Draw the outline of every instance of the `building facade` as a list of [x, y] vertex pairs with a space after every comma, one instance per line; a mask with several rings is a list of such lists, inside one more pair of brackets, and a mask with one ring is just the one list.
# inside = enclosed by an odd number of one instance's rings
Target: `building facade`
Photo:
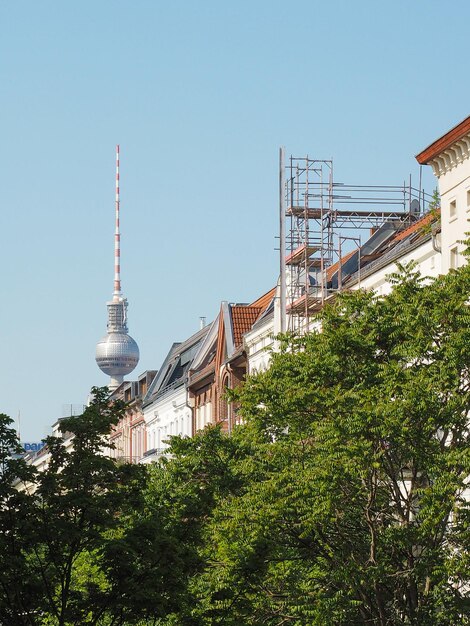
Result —
[[144, 417], [142, 409], [142, 401], [156, 374], [156, 370], [150, 370], [140, 375], [137, 381], [124, 381], [114, 390], [110, 397], [111, 402], [118, 400], [125, 402], [126, 408], [123, 416], [112, 430], [109, 437], [110, 446], [109, 455], [113, 458], [122, 462], [139, 463], [147, 450], [147, 436]]
[[225, 301], [221, 303], [220, 311], [208, 334], [207, 338], [190, 370], [188, 385], [190, 400], [193, 410], [193, 432], [201, 430], [208, 424], [220, 424], [223, 430], [230, 433], [238, 421], [237, 407], [228, 399], [228, 390], [237, 388], [244, 381], [247, 371], [247, 357], [243, 341], [243, 337], [266, 311], [273, 302], [275, 289], [272, 289], [250, 304], [232, 304]]

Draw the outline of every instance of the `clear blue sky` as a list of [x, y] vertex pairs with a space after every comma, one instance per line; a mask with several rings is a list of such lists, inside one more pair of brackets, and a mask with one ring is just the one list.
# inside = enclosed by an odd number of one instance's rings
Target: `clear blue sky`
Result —
[[[355, 184], [399, 184], [412, 173], [417, 181], [416, 153], [469, 114], [468, 45], [469, 3], [463, 0], [446, 3], [429, 0], [383, 2], [364, 0], [280, 2], [276, 0], [122, 1], [0, 0], [0, 183], [0, 252], [1, 290], [0, 325], [0, 410], [15, 417], [21, 409], [22, 439], [32, 441], [43, 437], [68, 403], [84, 403], [91, 386], [108, 382], [94, 362], [95, 345], [106, 329], [106, 301], [113, 294], [114, 144], [121, 144], [122, 285], [129, 302], [130, 334], [138, 341], [142, 356], [137, 372], [158, 368], [173, 341], [183, 340], [198, 328], [199, 316], [215, 317], [221, 300], [249, 302], [270, 288], [276, 279], [278, 148], [284, 144], [288, 153], [334, 159], [336, 179]], [[429, 191], [435, 185], [430, 173], [424, 179]]]

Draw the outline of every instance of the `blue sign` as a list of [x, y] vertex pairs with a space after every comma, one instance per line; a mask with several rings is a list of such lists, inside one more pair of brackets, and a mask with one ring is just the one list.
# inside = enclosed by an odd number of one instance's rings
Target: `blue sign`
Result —
[[21, 444], [25, 451], [26, 452], [36, 452], [40, 450], [44, 447], [44, 443], [43, 442], [35, 443], [31, 443], [27, 442], [29, 443], [23, 443]]

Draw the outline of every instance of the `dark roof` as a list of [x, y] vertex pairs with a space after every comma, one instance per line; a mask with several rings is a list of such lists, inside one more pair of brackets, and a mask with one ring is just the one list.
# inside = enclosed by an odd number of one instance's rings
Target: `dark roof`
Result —
[[379, 268], [391, 263], [405, 253], [405, 249], [412, 245], [421, 244], [430, 237], [430, 225], [439, 219], [439, 210], [429, 212], [411, 223], [398, 221], [392, 222], [386, 222], [360, 247], [360, 255], [358, 249], [353, 250], [342, 256], [340, 264], [339, 260], [327, 269], [327, 286], [331, 289], [337, 289], [339, 280], [338, 272], [341, 264], [342, 284], [345, 286], [353, 284], [358, 276], [358, 266], [360, 261], [361, 271], [361, 277], [368, 275]]
[[[398, 259], [409, 251], [421, 245], [431, 238], [431, 232], [429, 226], [434, 222], [438, 222], [441, 213], [437, 210], [426, 214], [412, 224], [398, 231], [379, 248], [375, 254], [368, 257], [363, 257], [361, 264], [361, 276], [362, 278], [373, 273], [381, 267], [385, 267]], [[349, 276], [343, 278], [343, 282], [349, 281], [349, 284], [353, 284], [358, 276], [357, 271], [351, 272]]]
[[154, 401], [159, 396], [184, 384], [192, 362], [205, 337], [209, 330], [210, 326], [205, 326], [183, 342], [173, 344], [158, 373], [151, 384], [143, 401], [143, 407]]

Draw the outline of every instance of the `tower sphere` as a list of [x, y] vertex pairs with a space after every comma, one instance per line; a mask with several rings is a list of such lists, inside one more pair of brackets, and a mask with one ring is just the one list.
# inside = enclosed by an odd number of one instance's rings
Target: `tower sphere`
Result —
[[100, 369], [106, 374], [113, 378], [125, 376], [133, 371], [137, 365], [139, 360], [139, 350], [137, 344], [134, 339], [127, 334], [116, 332], [109, 333], [98, 342], [96, 348], [96, 361]]

